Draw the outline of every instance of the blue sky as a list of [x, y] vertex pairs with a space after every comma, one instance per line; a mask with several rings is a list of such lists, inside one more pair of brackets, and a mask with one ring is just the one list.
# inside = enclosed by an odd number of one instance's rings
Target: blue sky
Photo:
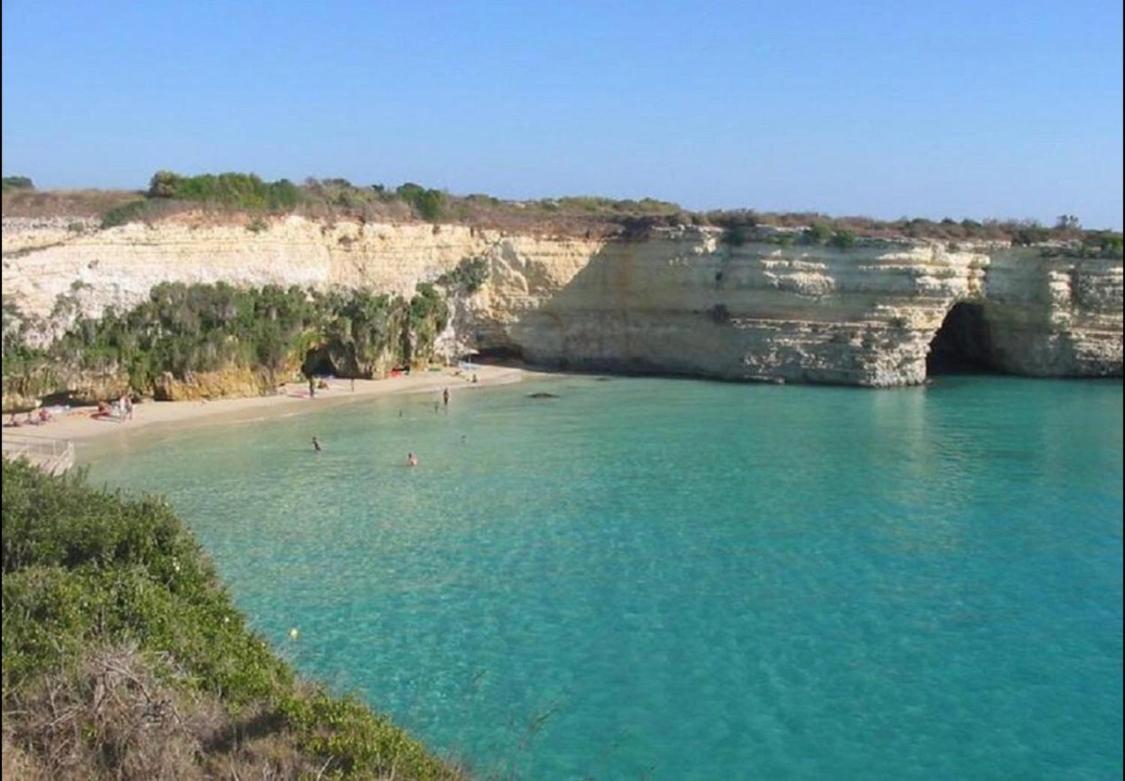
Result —
[[513, 198], [574, 194], [664, 198], [691, 208], [745, 207], [877, 216], [1028, 217], [1051, 222], [1058, 213], [1077, 213], [1090, 228], [1122, 226], [1122, 7], [1120, 2], [725, 2], [324, 2], [3, 2], [3, 171], [28, 175], [41, 187], [144, 187], [153, 171], [254, 171], [265, 177], [342, 176], [360, 184], [414, 181], [459, 193], [482, 192]]

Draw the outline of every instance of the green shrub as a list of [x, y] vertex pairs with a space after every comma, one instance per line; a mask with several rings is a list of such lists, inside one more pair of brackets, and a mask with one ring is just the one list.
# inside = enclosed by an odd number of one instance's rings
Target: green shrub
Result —
[[18, 190], [34, 190], [35, 188], [31, 179], [23, 176], [7, 176], [2, 178], [2, 191], [6, 192]]
[[487, 259], [480, 257], [463, 258], [456, 268], [439, 276], [435, 281], [435, 283], [467, 293], [473, 293], [480, 289], [488, 279], [489, 271], [489, 264]]
[[445, 300], [432, 284], [421, 283], [416, 286], [416, 293], [411, 300], [409, 310], [409, 329], [404, 351], [407, 362], [414, 363], [422, 363], [432, 352], [437, 335], [445, 328], [448, 320], [448, 307]]
[[814, 223], [804, 231], [803, 237], [807, 243], [818, 244], [826, 244], [832, 237], [834, 232], [830, 226], [824, 223]]
[[720, 241], [724, 244], [734, 247], [740, 247], [747, 243], [751, 237], [751, 228], [745, 225], [734, 225], [725, 229], [722, 234]]
[[254, 174], [233, 173], [209, 174], [187, 177], [168, 171], [158, 171], [151, 179], [148, 195], [153, 198], [167, 198], [247, 209], [287, 210], [296, 206], [299, 200], [299, 189], [290, 180], [282, 179], [276, 182], [265, 182]]
[[1032, 223], [1018, 229], [1011, 240], [1013, 245], [1018, 246], [1027, 246], [1042, 243], [1046, 241], [1050, 238], [1050, 231], [1044, 227], [1040, 225]]
[[101, 229], [111, 228], [142, 220], [148, 208], [148, 203], [144, 200], [134, 200], [112, 208], [102, 217]]
[[428, 221], [436, 221], [442, 216], [446, 203], [446, 195], [438, 190], [424, 188], [417, 184], [408, 182], [397, 188], [396, 193], [400, 198], [410, 205], [419, 216]]
[[1123, 254], [1123, 239], [1122, 234], [1109, 231], [1090, 231], [1083, 236], [1081, 244], [1078, 250], [1073, 250], [1067, 253], [1084, 257], [1121, 258]]
[[856, 244], [856, 236], [853, 232], [845, 230], [834, 231], [829, 242], [832, 246], [842, 250], [848, 249], [852, 247]]

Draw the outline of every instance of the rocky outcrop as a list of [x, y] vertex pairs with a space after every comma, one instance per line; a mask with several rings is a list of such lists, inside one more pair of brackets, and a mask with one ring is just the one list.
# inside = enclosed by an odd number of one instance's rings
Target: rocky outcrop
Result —
[[4, 294], [28, 314], [48, 316], [60, 295], [71, 296], [77, 308], [89, 314], [137, 303], [160, 281], [365, 287], [409, 295], [417, 282], [432, 280], [470, 256], [489, 260], [488, 281], [478, 293], [459, 303], [452, 319], [454, 332], [438, 340], [454, 352], [467, 347], [518, 355], [538, 364], [615, 371], [675, 373], [729, 379], [822, 382], [882, 387], [921, 383], [926, 377], [929, 348], [950, 311], [960, 302], [978, 307], [985, 342], [976, 353], [998, 370], [1036, 376], [1120, 376], [1122, 372], [1122, 260], [1075, 257], [1037, 247], [909, 241], [869, 241], [846, 248], [803, 244], [750, 243], [735, 247], [722, 244], [718, 230], [698, 228], [664, 230], [639, 241], [615, 241], [506, 234], [462, 226], [322, 224], [291, 216], [257, 232], [241, 226], [205, 226], [177, 220], [87, 233], [4, 223]]
[[721, 247], [714, 234], [687, 229], [640, 243], [604, 244], [579, 270], [514, 252], [495, 258], [491, 285], [485, 290], [478, 315], [481, 344], [506, 347], [534, 362], [611, 371], [668, 372], [743, 380], [778, 380], [888, 386], [921, 383], [926, 377], [926, 353], [948, 313], [959, 301], [979, 304], [991, 343], [982, 347], [993, 369], [1040, 376], [1120, 376], [1122, 364], [1122, 261], [1044, 256], [1042, 249], [983, 246], [952, 248], [939, 243], [871, 242], [849, 249], [752, 243], [736, 248]]
[[93, 404], [99, 401], [119, 398], [130, 391], [129, 377], [126, 372], [111, 368], [98, 371], [88, 370], [74, 370], [67, 367], [48, 366], [32, 368], [24, 371], [9, 371], [6, 366], [3, 384], [2, 407], [3, 412], [29, 410], [54, 399], [81, 404]]
[[154, 399], [162, 401], [204, 400], [230, 397], [241, 397], [262, 395], [276, 391], [278, 381], [267, 372], [238, 367], [230, 367], [224, 369], [207, 372], [187, 372], [183, 378], [176, 378], [169, 372], [165, 372], [154, 381]]

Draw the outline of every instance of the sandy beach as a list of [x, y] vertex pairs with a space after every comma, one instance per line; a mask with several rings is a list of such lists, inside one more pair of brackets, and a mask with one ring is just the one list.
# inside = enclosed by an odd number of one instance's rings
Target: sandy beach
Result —
[[71, 440], [75, 445], [80, 458], [94, 446], [132, 438], [141, 433], [183, 426], [216, 425], [253, 417], [263, 418], [300, 413], [375, 397], [399, 394], [435, 394], [435, 399], [447, 387], [455, 399], [458, 393], [521, 381], [530, 373], [520, 368], [484, 366], [474, 370], [479, 382], [471, 382], [471, 375], [452, 368], [376, 380], [354, 380], [354, 386], [351, 380], [330, 379], [327, 389], [318, 389], [314, 398], [309, 399], [308, 388], [294, 382], [286, 386], [283, 392], [270, 396], [210, 400], [165, 402], [151, 401], [135, 404], [132, 419], [121, 421], [114, 418], [94, 418], [95, 407], [76, 407], [42, 425], [25, 425], [4, 429], [4, 434]]

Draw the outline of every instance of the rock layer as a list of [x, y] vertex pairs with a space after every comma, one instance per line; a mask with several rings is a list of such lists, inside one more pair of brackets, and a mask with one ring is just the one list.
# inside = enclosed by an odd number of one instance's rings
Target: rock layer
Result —
[[166, 281], [365, 287], [408, 295], [416, 283], [431, 280], [469, 257], [486, 257], [491, 272], [484, 287], [459, 307], [444, 341], [452, 352], [467, 346], [522, 356], [535, 364], [614, 371], [674, 373], [727, 379], [822, 382], [881, 387], [921, 383], [926, 377], [926, 357], [936, 333], [955, 303], [977, 303], [989, 342], [978, 350], [998, 370], [1035, 376], [1120, 376], [1122, 372], [1122, 260], [1073, 257], [1041, 247], [872, 241], [845, 249], [824, 246], [751, 243], [737, 247], [723, 246], [715, 229], [672, 229], [632, 242], [505, 234], [462, 226], [325, 224], [289, 217], [257, 232], [233, 225], [206, 226], [174, 221], [78, 233], [55, 226], [4, 220], [4, 295], [28, 314], [47, 317], [60, 295], [68, 295], [86, 315], [138, 303], [155, 283]]

